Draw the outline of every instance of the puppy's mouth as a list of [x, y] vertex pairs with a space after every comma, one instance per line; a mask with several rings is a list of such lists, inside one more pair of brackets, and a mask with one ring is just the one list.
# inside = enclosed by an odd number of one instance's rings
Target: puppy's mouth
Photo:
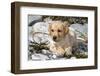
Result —
[[58, 40], [54, 40], [53, 38], [53, 41], [58, 42]]

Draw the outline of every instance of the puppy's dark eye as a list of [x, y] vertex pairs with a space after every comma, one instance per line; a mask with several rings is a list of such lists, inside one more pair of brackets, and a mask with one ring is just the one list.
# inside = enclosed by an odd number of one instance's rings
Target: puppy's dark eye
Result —
[[60, 30], [58, 30], [58, 32], [63, 32]]
[[51, 31], [54, 32], [53, 28]]

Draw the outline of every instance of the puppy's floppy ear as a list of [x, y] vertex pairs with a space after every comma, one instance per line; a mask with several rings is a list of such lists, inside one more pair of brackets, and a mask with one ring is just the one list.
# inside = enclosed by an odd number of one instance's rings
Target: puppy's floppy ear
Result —
[[51, 27], [52, 23], [49, 23], [48, 31], [50, 35], [51, 33]]
[[69, 31], [69, 27], [70, 25], [68, 21], [66, 21], [63, 23], [64, 27], [64, 35], [66, 35]]
[[71, 24], [67, 21], [65, 21], [63, 22], [64, 26], [65, 26], [69, 27], [70, 25]]

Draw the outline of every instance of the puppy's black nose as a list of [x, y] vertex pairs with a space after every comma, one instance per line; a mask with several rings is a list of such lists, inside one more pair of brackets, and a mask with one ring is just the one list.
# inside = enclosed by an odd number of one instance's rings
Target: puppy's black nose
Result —
[[55, 36], [53, 36], [53, 40], [56, 40], [58, 38]]

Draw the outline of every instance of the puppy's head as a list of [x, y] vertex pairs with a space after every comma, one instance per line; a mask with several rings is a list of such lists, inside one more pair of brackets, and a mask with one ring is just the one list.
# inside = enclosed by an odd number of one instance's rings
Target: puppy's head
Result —
[[67, 22], [55, 21], [53, 21], [49, 26], [49, 33], [52, 38], [55, 42], [57, 42], [63, 39], [68, 32], [69, 31], [68, 24]]

